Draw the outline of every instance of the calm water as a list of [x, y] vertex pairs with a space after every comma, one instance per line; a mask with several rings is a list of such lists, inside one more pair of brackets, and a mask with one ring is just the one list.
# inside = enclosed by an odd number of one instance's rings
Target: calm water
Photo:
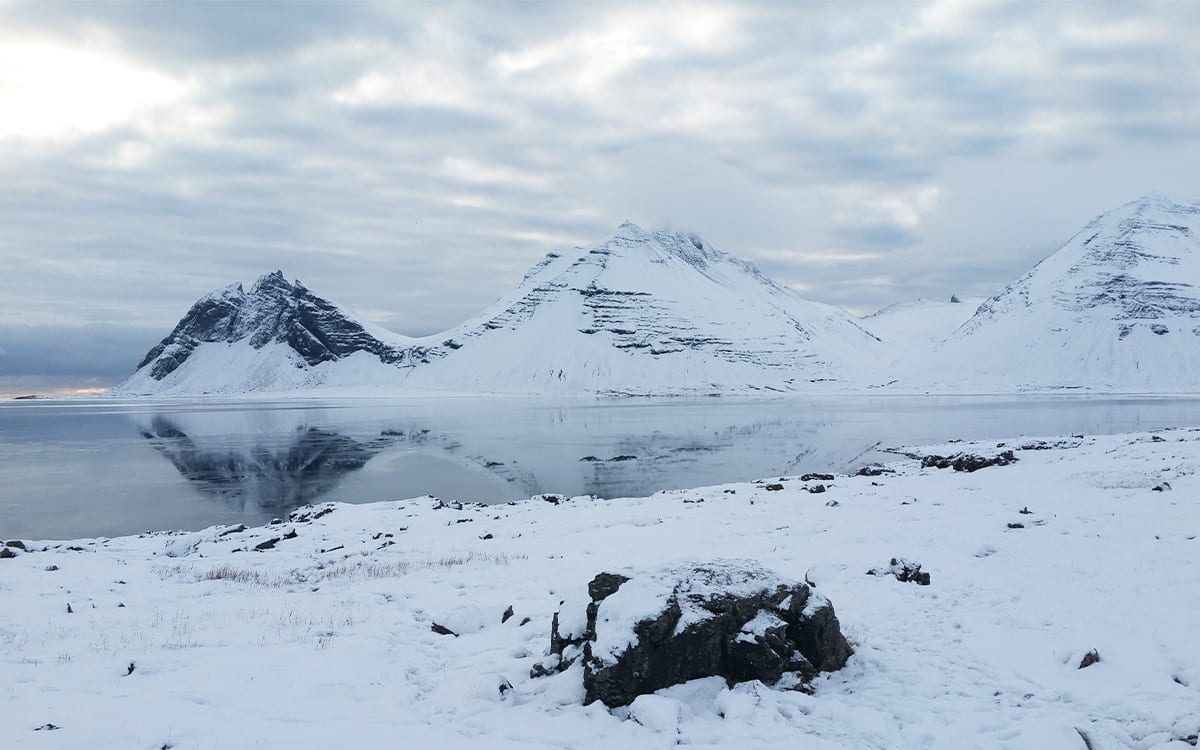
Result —
[[842, 397], [818, 399], [587, 402], [565, 403], [496, 399], [125, 402], [115, 400], [0, 403], [0, 538], [46, 539], [117, 535], [157, 529], [198, 529], [212, 524], [261, 523], [304, 504], [329, 500], [368, 502], [432, 494], [442, 498], [498, 502], [545, 492], [639, 497], [660, 490], [815, 471], [849, 471], [869, 462], [894, 458], [879, 451], [885, 447], [960, 438], [999, 438], [1200, 426], [1200, 399]]

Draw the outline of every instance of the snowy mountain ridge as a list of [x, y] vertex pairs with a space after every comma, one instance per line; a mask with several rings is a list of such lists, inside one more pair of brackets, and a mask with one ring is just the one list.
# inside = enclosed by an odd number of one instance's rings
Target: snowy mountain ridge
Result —
[[[1200, 363], [1200, 202], [1180, 202], [1152, 193], [1095, 218], [1061, 248], [979, 307], [975, 314], [923, 359], [907, 363], [903, 380], [908, 385], [942, 390], [1049, 391], [1059, 390], [1195, 392]], [[969, 377], [948, 377], [969, 367]]]
[[271, 392], [314, 388], [372, 392], [573, 395], [708, 395], [734, 393], [857, 392], [1196, 392], [1200, 355], [1200, 202], [1181, 202], [1152, 194], [1098, 216], [1063, 246], [993, 298], [955, 303], [921, 300], [857, 320], [839, 308], [810, 301], [768, 279], [751, 264], [717, 250], [693, 234], [643, 230], [628, 222], [599, 244], [548, 253], [511, 292], [467, 322], [439, 334], [418, 338], [401, 336], [363, 321], [275, 272], [259, 279], [247, 293], [237, 284], [201, 298], [165, 340], [151, 350], [119, 393], [156, 394]]
[[174, 393], [267, 391], [319, 387], [401, 388], [406, 392], [535, 393], [651, 395], [804, 390], [817, 383], [847, 384], [878, 341], [841, 309], [807, 300], [764, 277], [753, 265], [710, 247], [695, 235], [646, 231], [628, 222], [606, 241], [572, 251], [548, 253], [512, 292], [468, 322], [438, 335], [411, 339], [371, 326], [275, 273], [261, 278], [247, 294], [237, 284], [201, 298], [168, 337], [149, 353], [120, 391], [128, 393]]

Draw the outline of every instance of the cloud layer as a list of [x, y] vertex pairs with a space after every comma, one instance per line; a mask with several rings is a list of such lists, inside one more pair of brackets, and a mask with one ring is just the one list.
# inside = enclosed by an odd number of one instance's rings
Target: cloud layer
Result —
[[[0, 3], [0, 322], [0, 333], [81, 329], [169, 330], [194, 299], [211, 289], [277, 269], [394, 330], [419, 335], [452, 326], [498, 297], [551, 248], [599, 240], [625, 219], [694, 231], [805, 294], [862, 313], [919, 296], [991, 294], [1067, 239], [1094, 214], [1151, 190], [1194, 196], [1200, 125], [1200, 5], [963, 2], [852, 4], [715, 3], [597, 4], [133, 3]], [[28, 367], [54, 356], [26, 356]]]

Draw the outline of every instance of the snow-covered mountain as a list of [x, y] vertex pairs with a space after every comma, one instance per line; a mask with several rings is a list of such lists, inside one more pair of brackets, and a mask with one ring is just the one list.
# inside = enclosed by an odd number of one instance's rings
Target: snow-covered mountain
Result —
[[916, 301], [889, 306], [861, 319], [861, 324], [883, 341], [899, 352], [909, 353], [919, 349], [926, 349], [942, 341], [972, 316], [984, 299], [980, 297], [955, 298], [951, 301], [943, 301], [921, 298]]
[[609, 239], [592, 246], [550, 254], [530, 271], [514, 291], [465, 324], [439, 335], [414, 340], [373, 326], [274, 273], [260, 279], [247, 294], [238, 284], [200, 299], [170, 335], [150, 352], [119, 392], [166, 394], [278, 391], [302, 388], [363, 388], [402, 393], [429, 392], [675, 395], [765, 391], [797, 391], [852, 386], [880, 343], [843, 310], [807, 300], [765, 278], [752, 265], [712, 248], [695, 235], [645, 231], [627, 222]]
[[1200, 384], [1200, 203], [1183, 203], [1152, 194], [1100, 215], [1061, 248], [999, 294], [985, 301], [971, 318], [932, 351], [912, 358], [903, 369], [899, 385], [938, 391], [1025, 391], [1084, 390], [1102, 392], [1195, 392]]

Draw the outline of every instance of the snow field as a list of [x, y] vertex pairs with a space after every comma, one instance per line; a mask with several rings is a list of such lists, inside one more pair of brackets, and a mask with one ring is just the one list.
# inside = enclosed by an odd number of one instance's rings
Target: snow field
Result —
[[[1194, 635], [1200, 599], [1198, 482], [1200, 430], [1079, 439], [1074, 447], [1016, 451], [1017, 463], [968, 473], [925, 468], [908, 458], [882, 476], [837, 476], [822, 494], [797, 478], [666, 492], [640, 499], [534, 498], [508, 505], [459, 507], [424, 498], [364, 505], [331, 505], [333, 511], [239, 532], [227, 528], [70, 542], [25, 542], [36, 551], [0, 561], [0, 726], [15, 746], [37, 748], [371, 747], [510, 748], [804, 747], [809, 748], [1085, 748], [1161, 748], [1180, 747], [1200, 729], [1200, 647]], [[528, 671], [548, 650], [551, 615], [563, 599], [580, 599], [594, 573], [719, 558], [750, 558], [794, 580], [810, 579], [832, 603], [856, 653], [844, 670], [818, 678], [814, 695], [746, 683], [730, 689], [719, 679], [700, 680], [641, 697], [625, 710], [580, 705], [579, 666], [555, 677], [532, 679]], [[865, 574], [896, 556], [919, 562], [933, 577], [928, 587]], [[929, 452], [996, 450], [996, 441], [937, 447]], [[1080, 659], [1095, 648], [1101, 662], [1079, 670]], [[458, 635], [436, 634], [433, 623]]]

